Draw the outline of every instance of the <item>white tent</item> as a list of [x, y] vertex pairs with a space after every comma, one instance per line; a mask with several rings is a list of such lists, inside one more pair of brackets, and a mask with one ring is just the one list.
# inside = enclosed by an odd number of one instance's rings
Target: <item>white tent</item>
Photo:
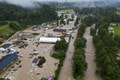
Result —
[[0, 51], [6, 51], [6, 49], [2, 48], [0, 48]]
[[40, 37], [40, 38], [39, 42], [42, 43], [57, 43], [55, 42], [62, 40], [60, 38], [52, 37]]
[[8, 49], [12, 52], [17, 52], [15, 49], [11, 48]]

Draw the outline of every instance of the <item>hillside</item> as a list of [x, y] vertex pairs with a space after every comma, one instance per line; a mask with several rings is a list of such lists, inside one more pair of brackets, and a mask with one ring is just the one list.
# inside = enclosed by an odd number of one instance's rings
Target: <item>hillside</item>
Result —
[[[49, 5], [41, 5], [41, 7], [39, 7], [32, 9], [25, 8], [15, 5], [4, 3], [0, 3], [0, 31], [1, 35], [0, 36], [0, 40], [2, 37], [2, 40], [6, 39], [11, 35], [15, 33], [16, 31], [24, 29], [28, 26], [26, 25], [31, 25], [40, 24], [45, 22], [49, 22], [53, 21], [57, 19], [57, 14], [54, 8]], [[11, 26], [11, 27], [8, 26], [12, 25]], [[5, 32], [2, 31], [7, 31]], [[17, 23], [19, 24], [16, 24]]]

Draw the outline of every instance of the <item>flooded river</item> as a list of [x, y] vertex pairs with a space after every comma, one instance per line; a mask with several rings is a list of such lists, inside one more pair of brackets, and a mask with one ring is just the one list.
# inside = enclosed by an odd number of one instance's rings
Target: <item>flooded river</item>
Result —
[[86, 57], [86, 61], [88, 65], [87, 64], [87, 69], [85, 73], [84, 80], [103, 80], [98, 76], [97, 76], [95, 72], [96, 70], [96, 64], [94, 60], [95, 60], [95, 49], [93, 43], [93, 38], [90, 34], [90, 27], [88, 27], [85, 32], [84, 36], [87, 40], [86, 47], [85, 52], [86, 50], [86, 55], [85, 53]]

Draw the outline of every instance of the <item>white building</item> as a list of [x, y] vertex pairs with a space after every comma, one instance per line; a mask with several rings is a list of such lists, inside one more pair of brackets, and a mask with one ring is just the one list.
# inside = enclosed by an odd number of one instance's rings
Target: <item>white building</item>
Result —
[[[61, 40], [61, 38], [59, 37], [40, 37], [39, 42], [42, 43], [51, 43], [55, 44], [56, 42]], [[70, 39], [70, 37], [65, 37], [66, 42], [69, 43]]]
[[57, 43], [55, 42], [62, 40], [60, 38], [52, 37], [40, 37], [39, 42], [42, 43]]

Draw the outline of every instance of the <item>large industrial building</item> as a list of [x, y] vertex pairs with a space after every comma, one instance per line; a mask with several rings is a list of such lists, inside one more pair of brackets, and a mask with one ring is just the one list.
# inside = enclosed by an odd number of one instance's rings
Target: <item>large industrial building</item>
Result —
[[57, 43], [55, 42], [62, 40], [60, 38], [52, 37], [40, 37], [40, 38], [39, 42], [42, 43]]
[[9, 66], [16, 60], [18, 59], [18, 55], [14, 53], [12, 54], [10, 54], [5, 56], [0, 59], [0, 73], [1, 73]]
[[[61, 40], [61, 38], [59, 37], [40, 37], [39, 42], [42, 43], [46, 43], [55, 44], [56, 42]], [[65, 37], [66, 42], [69, 43], [71, 37]]]

